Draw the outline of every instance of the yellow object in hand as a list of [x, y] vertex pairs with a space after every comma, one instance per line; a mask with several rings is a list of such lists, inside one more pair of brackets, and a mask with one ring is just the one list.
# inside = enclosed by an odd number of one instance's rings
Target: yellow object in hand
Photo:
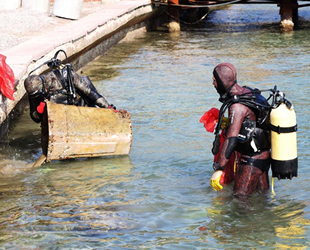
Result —
[[215, 191], [219, 191], [219, 190], [223, 189], [223, 187], [220, 183], [221, 178], [223, 173], [223, 171], [219, 170], [215, 172], [214, 172], [212, 176], [211, 175], [210, 183], [213, 188]]
[[230, 121], [230, 119], [226, 117], [222, 117], [221, 125], [221, 129], [225, 129], [228, 125]]

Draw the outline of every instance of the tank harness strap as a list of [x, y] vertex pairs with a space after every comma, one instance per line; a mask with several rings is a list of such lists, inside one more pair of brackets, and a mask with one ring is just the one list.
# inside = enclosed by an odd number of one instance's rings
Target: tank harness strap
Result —
[[67, 90], [67, 86], [66, 81], [62, 75], [61, 74], [59, 70], [57, 69], [53, 71], [56, 76], [60, 82], [62, 86], [65, 90]]
[[42, 87], [42, 91], [45, 95], [46, 93], [46, 92], [44, 84], [44, 80], [42, 76], [40, 74], [39, 76], [39, 77], [41, 81]]
[[42, 89], [43, 98], [46, 99], [50, 100], [50, 94], [48, 89], [48, 91], [45, 89], [44, 80], [42, 76], [40, 74], [39, 77], [41, 79]]
[[275, 126], [271, 124], [269, 124], [271, 130], [278, 133], [278, 134], [283, 133], [288, 133], [297, 132], [297, 123], [295, 126], [289, 127], [285, 127]]
[[249, 165], [254, 166], [258, 168], [262, 171], [264, 172], [268, 171], [270, 164], [270, 158], [266, 159], [255, 159], [250, 157], [246, 157], [242, 156], [240, 159], [240, 164], [245, 165]]
[[70, 105], [74, 104], [75, 99], [76, 99], [75, 89], [74, 85], [72, 81], [72, 75], [70, 69], [69, 70], [67, 66], [67, 79], [63, 77], [63, 76], [58, 69], [56, 69], [53, 71], [60, 82], [64, 90], [65, 89], [67, 92], [67, 100]]

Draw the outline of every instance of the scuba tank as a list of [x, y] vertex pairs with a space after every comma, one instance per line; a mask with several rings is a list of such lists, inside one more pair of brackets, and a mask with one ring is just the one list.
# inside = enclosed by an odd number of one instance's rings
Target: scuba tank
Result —
[[272, 177], [276, 177], [279, 179], [292, 179], [292, 177], [297, 177], [298, 162], [297, 151], [297, 132], [296, 115], [293, 106], [289, 101], [285, 99], [283, 93], [277, 91], [276, 97], [280, 97], [280, 100], [275, 102], [272, 109], [270, 113], [270, 124], [269, 124], [271, 132], [271, 161]]

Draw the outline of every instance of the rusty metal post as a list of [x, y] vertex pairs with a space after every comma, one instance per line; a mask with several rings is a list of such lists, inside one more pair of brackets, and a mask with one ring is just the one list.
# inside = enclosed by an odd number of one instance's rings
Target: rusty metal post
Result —
[[280, 7], [281, 24], [280, 24], [282, 31], [292, 31], [294, 27], [294, 23], [297, 21], [298, 13], [298, 4], [297, 0], [282, 0], [279, 5]]
[[[181, 29], [180, 26], [180, 11], [179, 7], [169, 7], [168, 9], [169, 21], [168, 28], [170, 33], [179, 33]], [[168, 0], [168, 3], [174, 5], [179, 5], [179, 0]]]

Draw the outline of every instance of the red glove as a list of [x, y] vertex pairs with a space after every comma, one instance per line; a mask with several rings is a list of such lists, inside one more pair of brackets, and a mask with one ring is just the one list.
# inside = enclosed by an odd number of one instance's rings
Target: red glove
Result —
[[117, 112], [116, 107], [112, 104], [111, 103], [108, 107], [108, 109], [111, 109], [115, 112]]
[[39, 114], [43, 114], [46, 104], [45, 102], [40, 102], [39, 106], [37, 106], [37, 111]]

